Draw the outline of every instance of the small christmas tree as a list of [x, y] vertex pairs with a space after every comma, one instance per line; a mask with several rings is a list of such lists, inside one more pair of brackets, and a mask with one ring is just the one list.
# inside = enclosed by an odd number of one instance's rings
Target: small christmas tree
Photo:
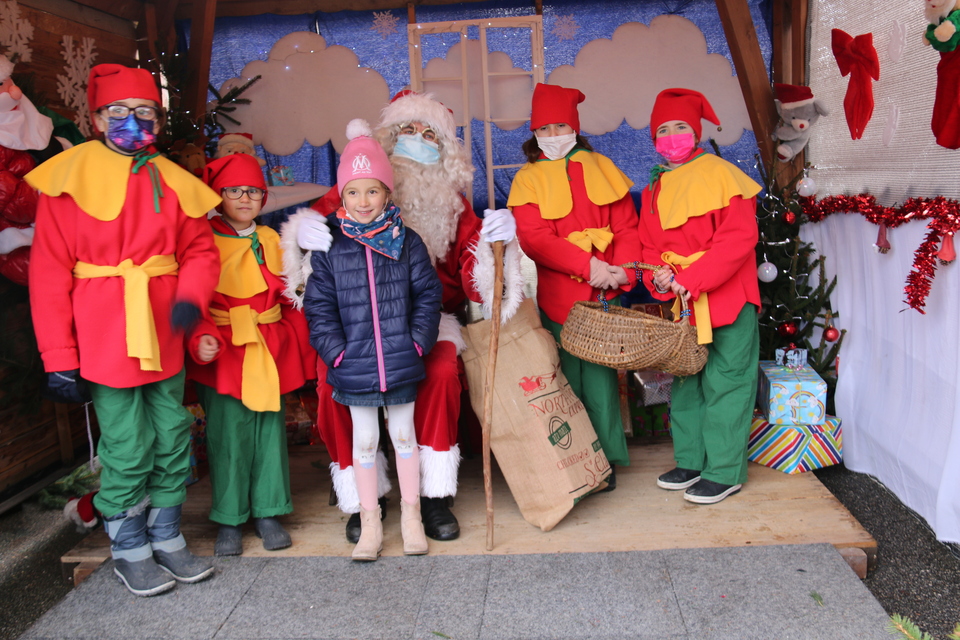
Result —
[[[828, 281], [824, 269], [826, 257], [817, 253], [811, 244], [801, 241], [798, 229], [807, 221], [798, 200], [797, 189], [804, 190], [812, 189], [812, 182], [802, 171], [784, 186], [777, 185], [770, 172], [760, 172], [767, 188], [758, 199], [757, 218], [760, 234], [756, 252], [762, 307], [759, 318], [760, 330], [760, 359], [773, 361], [777, 349], [795, 347], [807, 350], [808, 365], [824, 379], [828, 386], [828, 413], [834, 413], [833, 398], [836, 382], [835, 364], [845, 331], [838, 331], [832, 324], [837, 315], [831, 308], [829, 298], [837, 283], [836, 276]], [[819, 340], [814, 347], [813, 339]]]

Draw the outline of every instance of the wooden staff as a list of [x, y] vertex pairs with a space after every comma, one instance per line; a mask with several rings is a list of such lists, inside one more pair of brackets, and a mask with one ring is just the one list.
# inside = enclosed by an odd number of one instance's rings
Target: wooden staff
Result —
[[492, 552], [494, 545], [494, 535], [493, 531], [494, 517], [490, 447], [490, 439], [493, 409], [494, 380], [499, 343], [499, 337], [501, 321], [501, 306], [503, 291], [503, 265], [504, 245], [503, 241], [497, 241], [492, 244], [495, 267], [495, 276], [491, 316], [491, 326], [487, 368], [484, 385], [484, 403], [482, 423], [482, 441], [484, 488], [486, 503], [486, 549]]

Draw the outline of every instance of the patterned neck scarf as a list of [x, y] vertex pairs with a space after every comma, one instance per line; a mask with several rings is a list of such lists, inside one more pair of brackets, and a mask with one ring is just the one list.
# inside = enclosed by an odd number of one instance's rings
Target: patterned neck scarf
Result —
[[369, 223], [362, 224], [350, 218], [342, 206], [337, 212], [337, 216], [341, 221], [341, 231], [348, 237], [393, 260], [399, 260], [403, 245], [405, 229], [400, 213], [400, 209], [391, 202], [385, 211]]

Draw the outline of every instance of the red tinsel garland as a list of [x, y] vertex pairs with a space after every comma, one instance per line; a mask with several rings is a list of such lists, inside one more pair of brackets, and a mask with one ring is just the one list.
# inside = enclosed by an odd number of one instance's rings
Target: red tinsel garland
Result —
[[912, 269], [906, 280], [905, 291], [907, 305], [924, 314], [924, 307], [937, 267], [938, 246], [945, 236], [951, 236], [960, 230], [960, 202], [941, 197], [928, 198], [911, 198], [899, 207], [885, 207], [878, 204], [873, 195], [861, 194], [854, 196], [831, 196], [815, 202], [813, 198], [799, 198], [804, 213], [811, 222], [819, 222], [834, 213], [859, 213], [871, 223], [894, 228], [912, 220], [930, 220], [928, 225], [929, 231], [924, 241], [916, 251]]

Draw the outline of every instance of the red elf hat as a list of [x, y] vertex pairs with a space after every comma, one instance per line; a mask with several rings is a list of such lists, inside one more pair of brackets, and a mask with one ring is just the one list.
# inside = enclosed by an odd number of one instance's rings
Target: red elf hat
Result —
[[538, 83], [535, 88], [532, 100], [532, 109], [530, 127], [531, 132], [544, 125], [560, 123], [565, 123], [571, 126], [578, 134], [581, 130], [577, 105], [585, 100], [585, 96], [580, 90]]
[[267, 189], [262, 170], [256, 158], [245, 153], [239, 153], [230, 155], [208, 162], [204, 168], [203, 181], [213, 190], [219, 194], [223, 188], [243, 186], [256, 187], [265, 191], [261, 204], [265, 206], [267, 199]]
[[92, 68], [89, 75], [87, 89], [89, 110], [92, 118], [94, 113], [103, 106], [119, 100], [132, 99], [139, 99], [150, 100], [160, 106], [161, 102], [160, 92], [151, 73], [145, 69], [127, 67], [122, 64], [98, 64]]
[[719, 126], [720, 122], [709, 102], [703, 94], [697, 91], [683, 88], [669, 88], [660, 92], [655, 101], [650, 119], [650, 128], [651, 136], [655, 141], [657, 128], [665, 122], [676, 120], [685, 122], [693, 128], [698, 140], [702, 139], [702, 125], [701, 120], [705, 119]]

